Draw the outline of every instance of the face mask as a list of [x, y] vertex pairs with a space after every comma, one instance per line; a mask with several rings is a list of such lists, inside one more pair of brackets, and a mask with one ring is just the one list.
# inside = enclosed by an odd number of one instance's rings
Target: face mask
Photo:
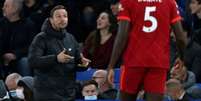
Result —
[[84, 96], [84, 99], [87, 100], [97, 100], [97, 96], [95, 95], [91, 95], [93, 96]]
[[16, 89], [16, 94], [19, 99], [24, 99], [23, 89]]

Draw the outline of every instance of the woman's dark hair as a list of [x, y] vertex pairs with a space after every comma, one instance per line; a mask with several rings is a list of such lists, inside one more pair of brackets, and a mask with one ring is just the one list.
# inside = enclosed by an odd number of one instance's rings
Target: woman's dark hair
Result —
[[[93, 53], [96, 47], [97, 48], [100, 44], [101, 38], [100, 34], [100, 30], [98, 29], [94, 31], [89, 35], [89, 39], [92, 39], [92, 47], [89, 51], [90, 54], [94, 54]], [[117, 22], [116, 15], [115, 17], [111, 11], [104, 11], [99, 14], [103, 13], [107, 13], [108, 15], [109, 23], [111, 24], [109, 28], [109, 32], [113, 34], [116, 34], [118, 25]]]
[[201, 0], [197, 0], [199, 4], [201, 4]]

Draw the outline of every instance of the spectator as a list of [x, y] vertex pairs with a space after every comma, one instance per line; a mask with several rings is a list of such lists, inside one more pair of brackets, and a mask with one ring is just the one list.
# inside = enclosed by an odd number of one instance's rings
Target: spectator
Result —
[[19, 88], [20, 87], [23, 88], [24, 101], [33, 101], [33, 77], [27, 76], [23, 77], [22, 77], [17, 84]]
[[10, 97], [10, 100], [7, 101], [14, 101], [12, 100], [17, 101], [22, 101], [20, 100], [24, 99], [24, 97], [22, 93], [22, 88], [17, 85], [17, 84], [22, 77], [17, 73], [13, 73], [9, 75], [8, 75], [6, 79], [5, 83], [8, 89]]
[[119, 0], [111, 0], [110, 8], [112, 11], [113, 15], [117, 16], [117, 15], [119, 11]]
[[79, 4], [79, 6], [80, 10], [84, 10], [84, 8], [89, 6], [93, 8], [94, 10], [94, 14], [97, 15], [99, 14], [105, 10], [109, 9], [110, 5], [110, 0], [101, 0], [97, 1], [91, 0], [76, 0], [79, 1], [80, 6]]
[[65, 29], [68, 23], [68, 13], [65, 8], [64, 6], [60, 5], [54, 7], [51, 11], [49, 19], [45, 21], [43, 27], [42, 32], [37, 35], [34, 39], [30, 47], [29, 56], [29, 63], [30, 67], [34, 68], [35, 77], [34, 80], [34, 101], [70, 101], [75, 100], [75, 91], [76, 93], [75, 85], [76, 67], [79, 63], [84, 66], [87, 66], [89, 60], [83, 57], [80, 53], [80, 49], [79, 45], [72, 35], [68, 33]]
[[187, 2], [186, 1], [188, 0], [176, 0], [176, 1], [178, 5], [178, 9], [180, 13], [180, 14], [183, 18], [185, 15], [186, 7], [185, 7]]
[[176, 79], [180, 81], [184, 89], [192, 98], [196, 99], [200, 99], [201, 97], [201, 88], [199, 88], [196, 84], [196, 78], [194, 73], [190, 71], [188, 71], [186, 67], [182, 65], [177, 65], [173, 67], [171, 71], [171, 77], [172, 79]]
[[201, 11], [201, 0], [190, 0], [189, 8], [190, 8], [191, 13], [193, 17], [193, 20], [192, 25], [194, 26], [192, 26], [194, 31], [195, 30], [196, 30], [201, 28], [201, 13], [200, 15]]
[[107, 68], [111, 54], [114, 41], [116, 34], [117, 23], [116, 19], [111, 13], [107, 12], [102, 12], [99, 16], [97, 20], [97, 29], [91, 33], [90, 34], [87, 38], [83, 46], [83, 55], [88, 58], [92, 60], [92, 61], [90, 64], [90, 65], [92, 68], [103, 69]]
[[22, 78], [21, 75], [20, 75], [17, 73], [11, 73], [13, 74], [9, 74], [6, 78], [5, 83], [9, 91], [14, 90], [18, 89], [17, 88], [17, 85], [18, 81]]
[[27, 60], [28, 48], [35, 34], [34, 24], [31, 21], [20, 16], [23, 6], [23, 0], [5, 0], [3, 8], [4, 19], [3, 17], [0, 21], [0, 45], [2, 50], [0, 54], [0, 55], [2, 58], [4, 65], [7, 69], [8, 67], [11, 72], [15, 71], [16, 72], [17, 72], [23, 76], [27, 75], [31, 75], [31, 71], [27, 64]]
[[24, 0], [25, 3], [24, 12], [25, 17], [30, 19], [34, 22], [36, 26], [35, 26], [37, 30], [38, 33], [41, 29], [42, 24], [44, 21], [46, 17], [45, 16], [43, 12], [42, 13], [43, 8], [41, 7], [42, 5], [42, 1], [40, 0]]
[[83, 39], [83, 43], [85, 41], [90, 32], [94, 30], [96, 27], [96, 16], [94, 8], [90, 5], [89, 5], [85, 7], [84, 7], [81, 13], [81, 23], [83, 24], [81, 24], [83, 32], [82, 33]]
[[171, 99], [173, 99], [175, 101], [190, 101], [190, 97], [189, 96], [185, 91], [182, 85], [179, 80], [175, 79], [171, 79], [167, 81], [166, 86], [166, 91], [167, 95], [171, 97]]
[[78, 1], [76, 0], [63, 0], [64, 3], [62, 4], [66, 4], [67, 8], [68, 6], [69, 18], [69, 24], [67, 28], [67, 29], [75, 38], [79, 43], [83, 43], [86, 37], [86, 36], [83, 32], [83, 30], [81, 24], [82, 24], [81, 21], [81, 13], [80, 15], [81, 11], [79, 9], [78, 5]]
[[97, 82], [93, 80], [88, 80], [90, 81], [85, 81], [82, 86], [82, 94], [84, 98], [84, 100], [97, 100], [98, 98], [98, 86]]
[[94, 80], [98, 83], [99, 93], [101, 97], [101, 98], [106, 99], [116, 99], [117, 95], [117, 91], [118, 93], [117, 89], [114, 88], [114, 85], [109, 84], [107, 81], [107, 71], [105, 70], [98, 70], [96, 71], [95, 71], [92, 77], [93, 79]]
[[200, 42], [201, 41], [196, 39], [199, 38], [200, 35], [199, 34], [195, 34], [195, 32], [201, 28], [201, 15], [200, 17], [201, 7], [200, 9], [201, 1], [199, 0], [187, 0], [186, 2], [187, 4], [186, 9], [187, 7], [186, 11], [186, 15], [184, 19], [184, 24], [183, 24], [188, 33], [188, 36], [193, 39], [193, 40], [197, 42], [197, 40], [199, 44]]

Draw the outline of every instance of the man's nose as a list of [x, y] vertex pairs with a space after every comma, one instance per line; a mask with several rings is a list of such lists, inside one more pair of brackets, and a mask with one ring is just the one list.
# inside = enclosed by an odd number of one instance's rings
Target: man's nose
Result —
[[63, 21], [67, 21], [69, 19], [65, 17], [62, 17], [61, 20]]

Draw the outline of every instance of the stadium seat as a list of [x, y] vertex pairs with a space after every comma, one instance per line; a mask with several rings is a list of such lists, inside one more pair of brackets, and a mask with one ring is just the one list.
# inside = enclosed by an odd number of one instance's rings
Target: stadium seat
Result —
[[[96, 70], [97, 69], [89, 69], [86, 71], [80, 72], [76, 72], [76, 80], [90, 80], [93, 74]], [[114, 79], [114, 83], [119, 83], [120, 81], [120, 69], [114, 69], [115, 74]]]
[[114, 83], [119, 83], [120, 81], [120, 76], [121, 72], [119, 68], [118, 69], [114, 69], [114, 74], [115, 72], [114, 79]]
[[88, 70], [81, 72], [76, 72], [76, 80], [85, 81], [86, 80], [90, 80], [92, 76], [96, 69], [88, 69]]
[[197, 83], [196, 85], [200, 88], [201, 88], [201, 83]]

